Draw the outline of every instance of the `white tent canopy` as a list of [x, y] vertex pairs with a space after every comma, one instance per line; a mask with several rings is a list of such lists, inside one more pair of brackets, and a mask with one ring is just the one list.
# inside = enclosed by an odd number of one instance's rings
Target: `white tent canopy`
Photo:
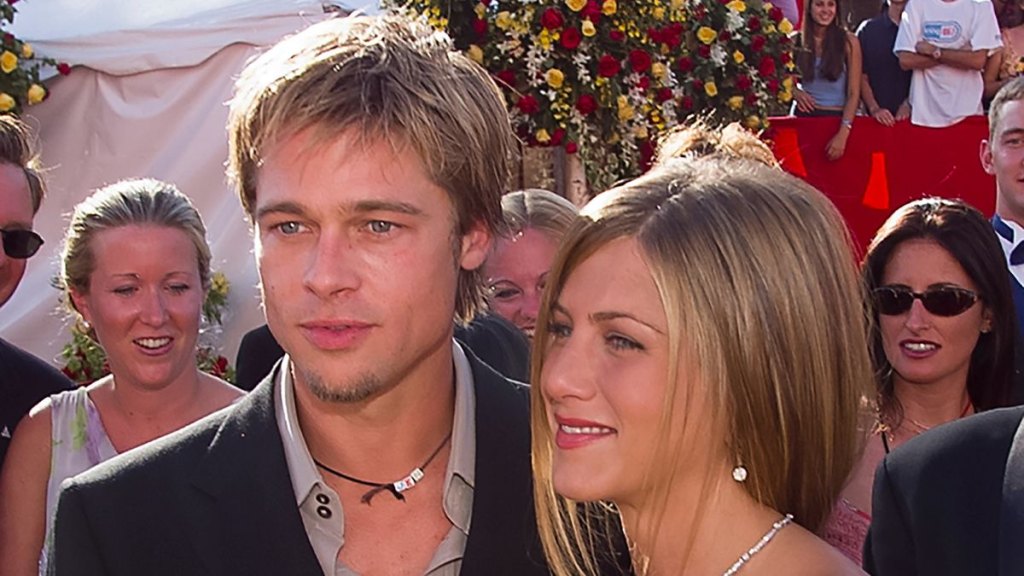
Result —
[[206, 221], [214, 268], [226, 274], [232, 286], [222, 339], [223, 353], [233, 361], [241, 335], [264, 321], [258, 306], [257, 281], [249, 231], [238, 201], [225, 182], [227, 103], [234, 80], [247, 61], [262, 48], [325, 17], [325, 7], [376, 12], [376, 1], [324, 2], [303, 0], [27, 0], [18, 3], [13, 33], [32, 44], [37, 52], [76, 65], [71, 75], [47, 82], [52, 94], [45, 102], [27, 109], [24, 118], [35, 129], [49, 190], [34, 226], [47, 242], [29, 264], [23, 281], [11, 300], [0, 309], [0, 335], [45, 359], [55, 361], [62, 346], [70, 340], [65, 317], [58, 307], [58, 292], [49, 285], [58, 271], [58, 250], [68, 216], [76, 204], [96, 188], [125, 178], [150, 177], [171, 181], [193, 199]]

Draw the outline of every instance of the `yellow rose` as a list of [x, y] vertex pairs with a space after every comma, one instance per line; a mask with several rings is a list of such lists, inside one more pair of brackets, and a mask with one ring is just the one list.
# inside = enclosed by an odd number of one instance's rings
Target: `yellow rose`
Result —
[[741, 95], [737, 95], [736, 96], [730, 97], [727, 102], [729, 107], [733, 110], [738, 110], [743, 107], [744, 99]]
[[9, 94], [0, 92], [0, 112], [5, 112], [9, 111], [15, 107], [16, 101]]
[[551, 139], [550, 134], [543, 128], [538, 130], [535, 134], [535, 138], [538, 142], [543, 143], [548, 143]]
[[481, 48], [475, 44], [471, 44], [467, 50], [467, 56], [472, 60], [478, 64], [483, 64], [484, 54]]
[[616, 0], [604, 0], [602, 7], [602, 13], [606, 16], [610, 16], [616, 13], [617, 9], [617, 4]]
[[649, 134], [647, 127], [643, 125], [639, 125], [634, 128], [633, 133], [636, 138], [643, 140], [648, 138]]
[[477, 17], [482, 20], [486, 17], [486, 7], [483, 3], [478, 3], [475, 8], [474, 11]]
[[780, 92], [778, 98], [781, 103], [787, 103], [791, 101], [793, 97], [792, 93], [789, 89], [785, 89]]
[[769, 24], [764, 25], [764, 29], [765, 33], [769, 34], [773, 34], [776, 32], [776, 28], [774, 24], [769, 23]]
[[717, 37], [717, 32], [710, 28], [705, 26], [701, 26], [697, 32], [697, 36], [699, 40], [705, 44], [709, 45], [714, 42]]
[[575, 12], [579, 12], [586, 4], [588, 0], [566, 0], [566, 4], [571, 10]]
[[32, 105], [37, 104], [45, 98], [46, 94], [45, 88], [38, 84], [32, 84], [27, 92], [27, 98], [28, 104]]
[[548, 70], [545, 75], [546, 82], [552, 89], [558, 89], [562, 87], [564, 80], [564, 74], [560, 70], [552, 68]]
[[684, 0], [671, 0], [671, 8], [674, 10], [678, 10], [682, 8], [683, 6]]
[[18, 59], [16, 55], [9, 51], [5, 50], [0, 57], [0, 69], [5, 73], [10, 73], [18, 66]]
[[659, 6], [654, 9], [652, 13], [653, 17], [657, 20], [663, 20], [665, 16], [665, 8]]
[[592, 37], [597, 33], [596, 28], [594, 24], [589, 20], [584, 20], [581, 27], [582, 34], [586, 37]]
[[733, 53], [733, 58], [735, 63], [738, 64], [742, 64], [745, 60], [745, 55], [740, 51], [738, 50]]
[[23, 43], [21, 53], [22, 51], [22, 57], [28, 59], [33, 57], [34, 53], [32, 46], [28, 43]]
[[745, 121], [745, 125], [748, 129], [756, 131], [761, 127], [761, 120], [758, 116], [754, 115], [749, 115]]
[[502, 30], [506, 30], [510, 28], [512, 24], [511, 14], [507, 11], [503, 11], [498, 13], [495, 19], [495, 26]]
[[783, 18], [781, 22], [779, 23], [778, 28], [780, 32], [787, 35], [793, 32], [793, 26], [791, 22], [787, 19]]
[[714, 81], [710, 81], [706, 83], [705, 82], [704, 87], [705, 93], [710, 97], [715, 97], [718, 93], [717, 87]]
[[783, 87], [787, 89], [787, 90], [792, 88], [794, 83], [794, 80], [792, 76], [787, 76], [783, 79], [782, 83]]
[[746, 10], [746, 5], [743, 0], [733, 0], [726, 4], [726, 7], [736, 12], [741, 13]]
[[635, 114], [635, 110], [629, 102], [627, 97], [624, 95], [620, 95], [617, 100], [618, 116], [620, 122], [624, 122], [632, 118]]
[[660, 80], [664, 80], [667, 76], [667, 67], [663, 63], [657, 62], [651, 65], [651, 72], [654, 77]]

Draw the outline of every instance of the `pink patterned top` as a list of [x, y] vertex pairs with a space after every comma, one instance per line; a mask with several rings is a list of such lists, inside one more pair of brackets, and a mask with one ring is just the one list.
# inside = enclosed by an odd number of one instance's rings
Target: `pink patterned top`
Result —
[[862, 565], [863, 548], [871, 520], [869, 515], [857, 508], [844, 498], [841, 498], [834, 507], [826, 523], [824, 534], [824, 540], [835, 547], [852, 560], [859, 566]]

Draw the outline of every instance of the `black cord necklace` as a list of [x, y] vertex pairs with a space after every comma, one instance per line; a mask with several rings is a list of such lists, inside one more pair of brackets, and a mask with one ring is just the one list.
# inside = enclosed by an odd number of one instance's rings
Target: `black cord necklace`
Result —
[[380, 483], [367, 481], [342, 473], [331, 468], [313, 458], [314, 463], [320, 468], [333, 475], [348, 481], [358, 484], [373, 487], [366, 493], [359, 499], [363, 503], [369, 505], [373, 497], [380, 492], [389, 491], [397, 500], [404, 501], [403, 492], [412, 488], [424, 477], [424, 470], [440, 452], [452, 437], [452, 431], [448, 434], [420, 467], [415, 468], [404, 478], [395, 482], [387, 483]]

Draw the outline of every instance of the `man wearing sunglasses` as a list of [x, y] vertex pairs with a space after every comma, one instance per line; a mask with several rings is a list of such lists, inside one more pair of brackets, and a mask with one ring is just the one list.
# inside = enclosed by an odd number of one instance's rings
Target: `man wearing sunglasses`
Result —
[[[43, 183], [36, 169], [26, 127], [13, 116], [3, 114], [0, 118], [0, 238], [2, 242], [0, 253], [0, 308], [9, 300], [22, 278], [28, 258], [35, 254], [44, 241], [32, 229], [33, 219], [40, 206], [44, 193]], [[2, 464], [15, 427], [32, 406], [49, 395], [71, 387], [73, 383], [51, 366], [0, 338], [0, 466]]]
[[[1024, 406], [991, 410], [938, 427], [898, 447], [882, 461], [875, 476], [872, 503], [872, 522], [864, 553], [864, 568], [875, 576], [986, 574], [1003, 576], [1024, 574], [1024, 419]], [[1024, 132], [1024, 78], [1018, 77], [1004, 86], [994, 98], [989, 111], [990, 137], [981, 143], [981, 161], [986, 171], [995, 176], [997, 187], [996, 215], [992, 221], [1008, 259], [1018, 323], [1024, 325]], [[906, 290], [881, 288], [873, 296], [882, 313], [896, 313], [907, 310], [917, 298], [929, 312], [941, 316], [954, 315], [975, 298], [969, 291], [942, 294], [931, 289], [920, 295]]]

